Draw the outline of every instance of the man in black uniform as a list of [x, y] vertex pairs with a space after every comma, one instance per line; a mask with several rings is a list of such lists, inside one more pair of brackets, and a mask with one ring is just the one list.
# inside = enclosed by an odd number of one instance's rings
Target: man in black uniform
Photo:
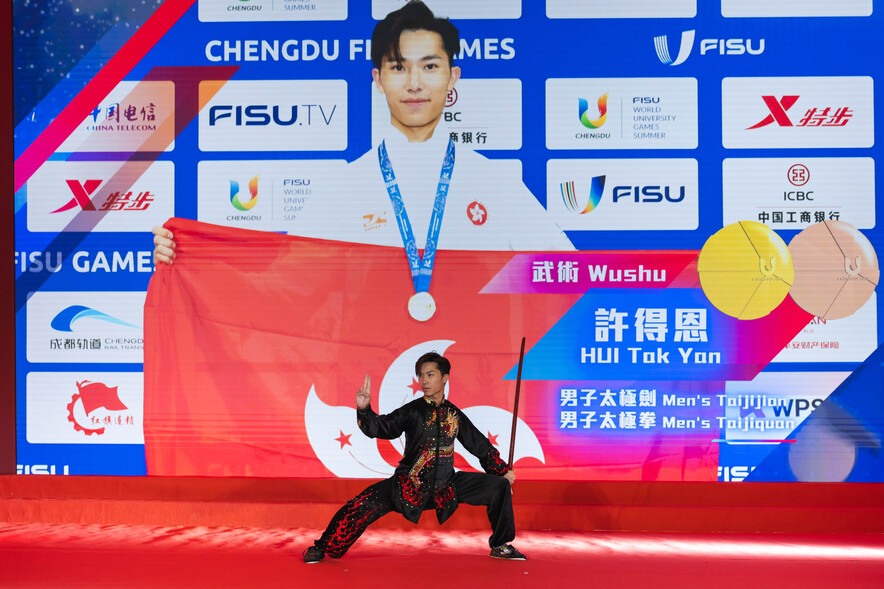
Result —
[[[343, 506], [334, 516], [322, 536], [303, 552], [304, 563], [317, 563], [327, 556], [340, 559], [372, 522], [391, 511], [400, 512], [407, 520], [417, 523], [422, 511], [434, 509], [440, 524], [448, 519], [460, 503], [486, 506], [493, 533], [489, 539], [492, 557], [511, 560], [525, 560], [525, 556], [509, 544], [515, 536], [510, 486], [516, 478], [490, 442], [457, 407], [444, 398], [444, 388], [449, 378], [450, 361], [433, 351], [420, 357], [415, 365], [415, 371], [424, 395], [387, 415], [378, 415], [371, 408], [370, 377], [366, 376], [365, 383], [357, 392], [357, 422], [363, 433], [372, 438], [396, 439], [404, 433], [406, 440], [404, 455], [391, 478], [373, 484]], [[486, 473], [454, 472], [454, 439], [479, 459]]]

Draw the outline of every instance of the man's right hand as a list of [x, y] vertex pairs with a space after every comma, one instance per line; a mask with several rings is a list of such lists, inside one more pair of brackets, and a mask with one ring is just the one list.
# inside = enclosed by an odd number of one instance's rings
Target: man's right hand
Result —
[[157, 226], [152, 229], [154, 236], [154, 242], [155, 246], [154, 253], [154, 264], [165, 263], [171, 265], [176, 255], [175, 252], [176, 245], [173, 239], [173, 234], [167, 229], [161, 226]]
[[362, 410], [366, 409], [370, 404], [371, 400], [370, 385], [371, 385], [370, 376], [366, 374], [363, 386], [357, 391], [356, 399], [357, 409]]

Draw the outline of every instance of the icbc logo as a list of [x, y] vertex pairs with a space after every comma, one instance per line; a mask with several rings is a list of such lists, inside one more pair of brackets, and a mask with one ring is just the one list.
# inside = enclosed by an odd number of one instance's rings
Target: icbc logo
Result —
[[[462, 113], [459, 111], [446, 111], [442, 114], [446, 122], [450, 122], [454, 121], [458, 122], [462, 122]], [[458, 94], [456, 89], [452, 88], [447, 94], [446, 98], [445, 107], [446, 109], [455, 105], [458, 98]]]
[[787, 174], [788, 181], [794, 186], [804, 186], [809, 180], [810, 175], [809, 170], [807, 167], [801, 164], [795, 164], [788, 169]]
[[446, 95], [446, 99], [445, 108], [451, 107], [457, 102], [458, 94], [456, 89], [452, 88]]

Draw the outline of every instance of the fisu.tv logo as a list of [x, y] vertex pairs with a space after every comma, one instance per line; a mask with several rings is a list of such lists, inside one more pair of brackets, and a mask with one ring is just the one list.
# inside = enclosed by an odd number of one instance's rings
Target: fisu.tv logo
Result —
[[[745, 54], [758, 55], [765, 51], [765, 39], [759, 39], [757, 47], [753, 47], [753, 40], [749, 39], [736, 38], [728, 39], [709, 38], [700, 40], [700, 55], [705, 55], [712, 52], [716, 52], [720, 55], [741, 55]], [[682, 31], [680, 44], [675, 60], [669, 50], [667, 35], [654, 36], [655, 49], [659, 60], [664, 64], [674, 66], [684, 63], [689, 57], [693, 48], [696, 30]]]
[[258, 184], [259, 176], [255, 176], [249, 181], [248, 186], [250, 198], [244, 202], [240, 197], [240, 185], [238, 181], [230, 180], [230, 197], [231, 203], [237, 210], [244, 211], [251, 210], [257, 204], [258, 196]]

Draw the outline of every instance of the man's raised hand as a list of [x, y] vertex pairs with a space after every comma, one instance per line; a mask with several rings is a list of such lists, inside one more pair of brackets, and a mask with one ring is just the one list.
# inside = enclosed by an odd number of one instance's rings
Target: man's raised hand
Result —
[[370, 406], [371, 398], [370, 388], [371, 384], [370, 376], [366, 374], [364, 383], [362, 387], [358, 389], [356, 397], [357, 409], [362, 410]]
[[154, 236], [154, 242], [155, 246], [154, 253], [154, 264], [157, 265], [160, 263], [172, 264], [175, 257], [175, 244], [172, 233], [168, 230], [161, 226], [157, 226], [152, 229]]

